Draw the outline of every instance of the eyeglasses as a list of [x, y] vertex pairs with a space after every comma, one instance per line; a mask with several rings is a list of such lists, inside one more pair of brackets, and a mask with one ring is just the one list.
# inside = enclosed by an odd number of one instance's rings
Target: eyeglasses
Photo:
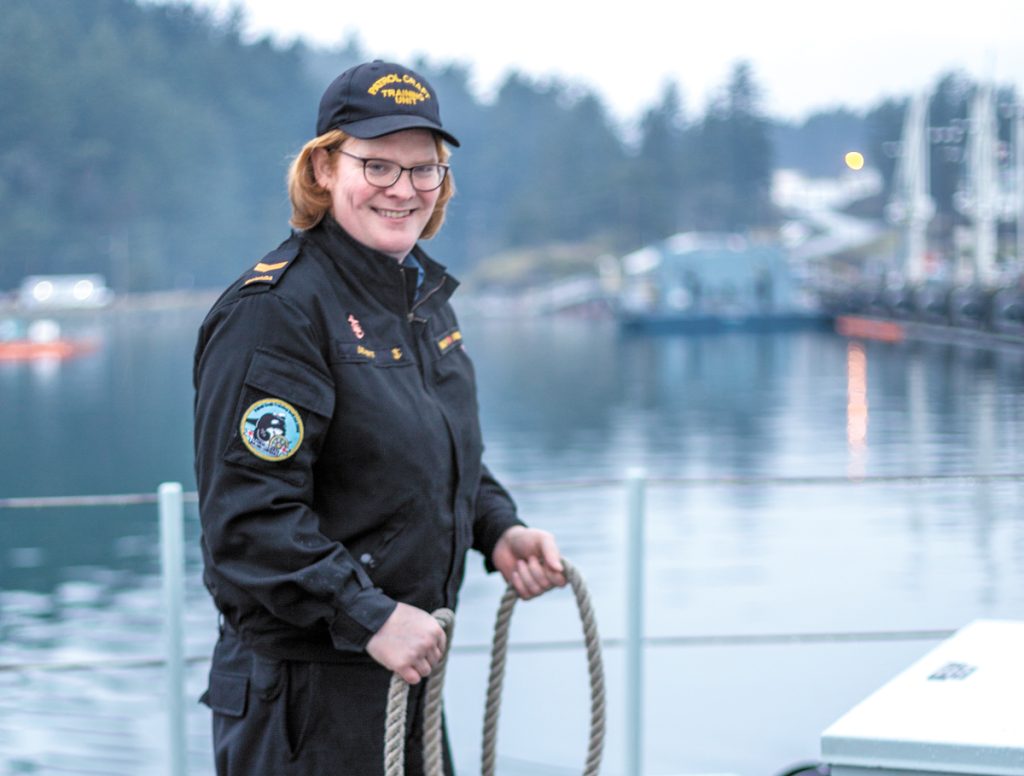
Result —
[[371, 185], [381, 188], [388, 188], [397, 183], [403, 172], [408, 171], [410, 175], [410, 180], [414, 189], [421, 192], [427, 192], [435, 190], [441, 186], [448, 172], [449, 165], [440, 163], [433, 163], [404, 167], [393, 161], [374, 158], [366, 158], [338, 149], [340, 153], [362, 162], [364, 178]]

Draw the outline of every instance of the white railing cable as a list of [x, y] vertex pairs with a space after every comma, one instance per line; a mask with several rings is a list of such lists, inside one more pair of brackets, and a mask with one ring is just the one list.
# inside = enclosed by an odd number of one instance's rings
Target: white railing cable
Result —
[[[646, 476], [645, 487], [762, 487], [769, 486], [786, 487], [900, 485], [987, 484], [1024, 482], [1024, 472], [964, 472], [958, 473], [923, 475], [899, 474], [895, 475], [835, 476], [726, 476], [699, 477]], [[72, 507], [145, 505], [158, 502], [155, 493], [109, 495], [0, 498], [0, 510], [12, 510]], [[505, 481], [506, 487], [516, 490], [564, 490], [627, 486], [630, 478], [604, 478], [533, 481]], [[185, 491], [182, 495], [183, 503], [198, 503], [198, 493]]]
[[[922, 641], [940, 641], [951, 637], [957, 630], [952, 628], [939, 629], [769, 633], [735, 634], [703, 634], [668, 636], [646, 636], [641, 640], [645, 649], [696, 648], [715, 646], [737, 646], [742, 647], [850, 643], [888, 643]], [[0, 673], [84, 671], [129, 668], [136, 669], [157, 668], [166, 664], [165, 658], [154, 655], [67, 661], [15, 661], [0, 663]], [[541, 640], [525, 642], [509, 642], [508, 649], [510, 653], [522, 654], [580, 650], [584, 646], [582, 640]], [[458, 655], [488, 655], [493, 645], [480, 642], [453, 646], [451, 652]], [[602, 650], [607, 652], [626, 648], [626, 638], [609, 637], [601, 639]], [[210, 654], [187, 655], [183, 661], [188, 665], [204, 664], [210, 662]]]

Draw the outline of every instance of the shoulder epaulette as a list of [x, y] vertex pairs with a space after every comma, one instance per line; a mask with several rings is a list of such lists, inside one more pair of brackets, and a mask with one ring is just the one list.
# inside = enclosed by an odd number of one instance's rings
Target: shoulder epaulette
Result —
[[280, 279], [299, 254], [300, 246], [299, 240], [294, 235], [262, 258], [241, 280], [242, 288], [257, 285], [273, 287]]

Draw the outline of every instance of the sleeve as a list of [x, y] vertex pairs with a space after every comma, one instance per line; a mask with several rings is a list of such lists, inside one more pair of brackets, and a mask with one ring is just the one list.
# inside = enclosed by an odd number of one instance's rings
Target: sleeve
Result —
[[314, 467], [334, 410], [335, 387], [323, 355], [320, 333], [298, 308], [271, 292], [244, 296], [213, 311], [201, 329], [195, 364], [195, 428], [196, 466], [207, 580], [219, 608], [242, 615], [264, 609], [279, 620], [299, 628], [328, 627], [335, 648], [347, 651], [361, 651], [397, 605], [375, 586], [342, 544], [325, 536], [314, 508]]
[[485, 464], [481, 466], [481, 479], [477, 497], [477, 506], [473, 529], [473, 547], [484, 555], [485, 566], [488, 572], [493, 572], [495, 568], [492, 562], [492, 556], [495, 545], [506, 530], [517, 525], [525, 525], [517, 516], [516, 505], [507, 491], [495, 478]]

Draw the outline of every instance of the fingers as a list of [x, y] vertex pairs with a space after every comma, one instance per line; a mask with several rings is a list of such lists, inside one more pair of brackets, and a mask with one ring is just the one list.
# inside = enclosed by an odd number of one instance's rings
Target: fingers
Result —
[[417, 685], [426, 675], [422, 675], [418, 670], [410, 666], [409, 666], [399, 668], [396, 672], [408, 685]]
[[428, 629], [428, 633], [424, 634], [422, 642], [416, 645], [410, 645], [410, 654], [408, 655], [409, 667], [415, 672], [416, 680], [408, 683], [414, 684], [430, 675], [432, 671], [442, 660], [445, 653], [447, 636], [444, 630], [434, 618], [430, 617], [435, 627]]
[[443, 657], [443, 648], [431, 648], [425, 656], [411, 659], [409, 663], [397, 666], [395, 670], [407, 684], [414, 685], [427, 678], [440, 663]]
[[561, 554], [553, 536], [549, 534], [545, 534], [541, 548], [544, 560], [544, 570], [550, 586], [564, 587], [567, 583], [561, 558]]
[[549, 534], [545, 534], [541, 541], [541, 550], [547, 570], [556, 573], [561, 579], [561, 585], [565, 585], [564, 570], [561, 560], [561, 556], [555, 540], [553, 536]]
[[443, 637], [440, 645], [435, 645], [435, 647], [429, 651], [429, 653], [426, 658], [431, 668], [436, 667], [443, 659], [445, 652], [444, 640]]
[[393, 672], [399, 675], [407, 684], [414, 685], [418, 684], [423, 680], [427, 679], [437, 666], [424, 659], [407, 665], [402, 665], [395, 668]]
[[512, 575], [511, 584], [520, 598], [524, 600], [528, 600], [542, 593], [543, 589], [538, 586], [534, 581], [531, 576], [526, 575], [522, 570], [524, 562], [520, 561]]
[[441, 661], [445, 653], [447, 637], [444, 630], [434, 617], [415, 607], [399, 603], [382, 628], [371, 638], [366, 647], [368, 654], [388, 669], [396, 673], [409, 684], [417, 684], [431, 672]]
[[556, 586], [563, 586], [567, 583], [559, 560], [558, 571], [550, 567], [546, 559], [542, 561], [537, 555], [533, 555], [528, 558], [517, 561], [515, 569], [512, 574], [511, 584], [521, 599], [527, 600], [537, 596]]

